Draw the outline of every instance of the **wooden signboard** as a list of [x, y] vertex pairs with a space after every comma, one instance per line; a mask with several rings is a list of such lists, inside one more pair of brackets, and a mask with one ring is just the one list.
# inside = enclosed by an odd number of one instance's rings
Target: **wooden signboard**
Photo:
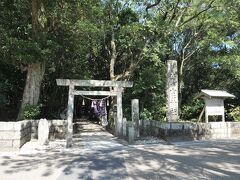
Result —
[[[213, 116], [218, 115], [222, 116], [222, 120], [223, 122], [225, 121], [224, 106], [224, 99], [229, 98], [235, 98], [235, 96], [225, 91], [215, 90], [210, 90], [204, 89], [206, 90], [201, 90], [201, 91], [197, 97], [197, 98], [201, 98], [204, 99], [205, 105], [205, 109], [204, 107], [205, 113], [205, 120], [207, 124], [208, 122], [208, 116]], [[201, 115], [200, 116], [201, 118]]]

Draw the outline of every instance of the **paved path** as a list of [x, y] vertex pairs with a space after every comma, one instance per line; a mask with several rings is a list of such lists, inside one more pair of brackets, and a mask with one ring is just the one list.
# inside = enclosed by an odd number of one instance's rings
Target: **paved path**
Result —
[[125, 164], [124, 158], [126, 153], [127, 153], [126, 149], [127, 147], [117, 142], [116, 137], [106, 131], [100, 126], [86, 121], [87, 122], [81, 122], [79, 127], [77, 129], [82, 133], [74, 135], [74, 144], [73, 149], [78, 149], [76, 148], [82, 147], [82, 151], [80, 153], [78, 158], [73, 161], [71, 165], [69, 165], [64, 171], [71, 171], [71, 173], [62, 173], [58, 179], [60, 180], [66, 179], [70, 176], [70, 179], [101, 179], [105, 180], [110, 179], [127, 179], [128, 175]]
[[225, 140], [205, 141], [181, 143], [177, 143], [173, 145], [165, 145], [161, 144], [155, 145], [124, 145], [118, 142], [117, 139], [97, 125], [84, 122], [76, 129], [81, 130], [81, 134], [76, 134], [73, 148], [67, 149], [62, 148], [64, 141], [53, 142], [47, 147], [38, 147], [36, 142], [32, 142], [25, 145], [20, 152], [16, 153], [0, 154], [0, 180], [22, 180], [32, 180], [45, 179], [49, 180], [100, 179], [106, 180], [109, 179], [113, 180], [122, 179], [178, 179], [218, 179], [240, 179], [240, 140]]

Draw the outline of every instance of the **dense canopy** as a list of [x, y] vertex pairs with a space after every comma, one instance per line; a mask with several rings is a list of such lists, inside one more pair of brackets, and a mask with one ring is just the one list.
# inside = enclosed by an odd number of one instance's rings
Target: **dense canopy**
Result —
[[[142, 0], [76, 0], [72, 1], [56, 0], [1, 0], [0, 5], [0, 120], [11, 120], [43, 117], [50, 118], [59, 118], [59, 114], [64, 110], [67, 104], [67, 89], [57, 87], [56, 79], [61, 78], [78, 79], [115, 80], [130, 80], [134, 82], [134, 87], [126, 90], [124, 94], [124, 116], [130, 116], [130, 100], [137, 97], [140, 101], [141, 117], [162, 121], [166, 120], [166, 61], [173, 59], [177, 60], [178, 64], [179, 100], [180, 118], [184, 120], [193, 120], [198, 118], [204, 104], [194, 97], [203, 89], [224, 90], [233, 94], [237, 97], [226, 102], [226, 107], [229, 114], [228, 120], [240, 119], [240, 50], [240, 0]], [[82, 103], [81, 97], [76, 97], [76, 103]]]

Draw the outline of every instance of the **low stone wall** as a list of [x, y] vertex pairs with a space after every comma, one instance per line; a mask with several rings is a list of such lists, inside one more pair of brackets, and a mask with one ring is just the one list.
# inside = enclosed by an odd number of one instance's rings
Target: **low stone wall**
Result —
[[201, 123], [181, 122], [177, 122], [167, 123], [151, 120], [140, 120], [140, 136], [144, 136], [148, 135], [162, 137], [160, 138], [166, 139], [174, 137], [187, 137], [193, 140], [208, 139], [214, 139], [235, 138], [240, 138], [240, 123], [238, 122], [217, 122]]
[[[10, 122], [0, 122], [0, 151], [18, 150], [24, 144], [32, 139], [37, 139], [38, 133], [38, 126], [39, 120], [22, 120], [24, 121]], [[49, 140], [60, 139], [64, 139], [66, 134], [66, 130], [67, 122], [66, 120], [48, 120], [49, 126]]]
[[19, 149], [22, 145], [31, 140], [31, 121], [25, 120], [24, 121], [12, 122], [0, 122], [0, 146], [1, 150], [15, 150]]
[[[65, 120], [48, 120], [49, 126], [49, 140], [60, 139], [65, 139], [65, 137], [67, 130], [67, 121]], [[38, 126], [39, 120], [32, 120], [32, 127], [31, 136], [33, 139], [37, 139], [38, 137]]]

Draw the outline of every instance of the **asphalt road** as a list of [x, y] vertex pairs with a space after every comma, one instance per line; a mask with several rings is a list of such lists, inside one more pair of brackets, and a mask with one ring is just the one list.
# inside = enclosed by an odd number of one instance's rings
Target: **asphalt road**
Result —
[[51, 180], [98, 179], [102, 180], [135, 179], [187, 179], [191, 180], [198, 179], [240, 179], [240, 140], [235, 139], [223, 140], [199, 141], [180, 143], [176, 143], [172, 145], [157, 144], [151, 145], [125, 145], [119, 142], [117, 139], [107, 132], [102, 130], [101, 126], [86, 123], [81, 126], [81, 134], [75, 134], [75, 144], [72, 149], [63, 149], [63, 141], [44, 147], [37, 146], [37, 142], [31, 142], [25, 145], [20, 152], [12, 153], [0, 153], [0, 180], [34, 180], [43, 179]]

